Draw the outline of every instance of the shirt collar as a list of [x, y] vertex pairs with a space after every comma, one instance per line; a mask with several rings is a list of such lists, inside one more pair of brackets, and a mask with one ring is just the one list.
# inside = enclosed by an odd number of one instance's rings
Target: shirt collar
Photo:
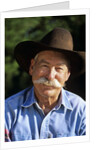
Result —
[[25, 107], [29, 107], [35, 103], [37, 102], [34, 95], [34, 88], [33, 87], [27, 92], [26, 97], [26, 98], [25, 102], [20, 106]]
[[66, 108], [72, 110], [73, 109], [70, 102], [67, 92], [62, 88], [60, 99], [61, 99], [61, 104]]
[[[34, 104], [37, 103], [34, 93], [34, 88], [33, 87], [27, 92], [26, 97], [26, 99], [24, 103], [20, 106], [25, 107], [27, 107], [25, 108], [29, 107]], [[63, 88], [62, 88], [60, 97], [59, 101], [58, 106], [61, 104], [66, 108], [72, 110], [72, 106], [71, 105], [67, 94]]]

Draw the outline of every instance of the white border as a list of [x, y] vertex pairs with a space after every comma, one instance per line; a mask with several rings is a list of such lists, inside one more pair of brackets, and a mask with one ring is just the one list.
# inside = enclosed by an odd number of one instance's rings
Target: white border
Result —
[[[3, 101], [0, 101], [1, 106], [0, 107], [0, 114], [2, 114], [1, 118], [0, 124], [1, 122], [1, 128], [0, 130], [2, 131], [1, 134], [1, 148], [9, 149], [10, 148], [21, 148], [28, 147], [50, 145], [55, 144], [53, 145], [63, 144], [70, 143], [68, 144], [83, 142], [88, 142], [89, 140], [89, 117], [90, 119], [89, 112], [89, 9], [80, 9], [78, 10], [64, 10], [54, 11], [56, 10], [48, 11], [43, 11], [19, 12], [21, 13], [17, 12], [5, 12], [1, 14], [1, 36], [2, 41], [0, 47], [1, 45], [1, 57], [0, 61], [2, 67], [0, 83], [1, 93], [1, 97], [0, 99]], [[4, 21], [5, 18], [12, 18], [29, 17], [47, 16], [52, 16], [69, 15], [78, 15], [80, 14], [85, 14], [86, 16], [86, 30], [87, 28], [86, 37], [86, 54], [87, 52], [86, 59], [86, 95], [86, 101], [87, 115], [86, 113], [87, 120], [86, 124], [87, 128], [87, 132], [86, 136], [76, 137], [57, 138], [56, 139], [38, 140], [14, 142], [5, 143], [4, 140], [4, 117], [3, 118], [2, 116], [4, 116], [4, 85], [5, 79], [4, 80], [5, 74], [4, 75], [5, 58], [5, 54], [4, 56], [5, 49], [4, 32], [5, 28]]]
[[19, 0], [21, 1], [17, 0], [19, 1], [15, 0], [0, 0], [0, 11], [6, 11], [18, 9], [22, 9], [28, 7], [34, 7], [35, 6], [36, 7], [42, 5], [40, 6], [44, 5], [57, 3], [61, 2], [65, 2], [67, 0], [62, 1], [64, 0]]

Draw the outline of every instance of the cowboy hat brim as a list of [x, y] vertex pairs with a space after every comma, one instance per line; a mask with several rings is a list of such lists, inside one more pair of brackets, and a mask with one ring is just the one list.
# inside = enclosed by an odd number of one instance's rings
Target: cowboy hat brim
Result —
[[38, 42], [30, 41], [23, 41], [16, 45], [15, 49], [14, 50], [14, 55], [17, 61], [21, 68], [27, 72], [28, 74], [29, 72], [29, 68], [32, 57], [33, 59], [36, 55], [36, 54], [42, 51], [49, 50], [57, 51], [63, 53], [64, 53], [65, 57], [70, 60], [71, 72], [71, 76], [74, 77], [79, 75], [83, 73], [84, 73], [85, 69], [85, 52], [77, 51], [72, 51], [70, 50], [57, 48], [48, 46], [48, 45]]

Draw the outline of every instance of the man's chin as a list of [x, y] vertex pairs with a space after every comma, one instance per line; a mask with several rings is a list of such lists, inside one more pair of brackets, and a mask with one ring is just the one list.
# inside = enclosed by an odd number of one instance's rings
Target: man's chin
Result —
[[59, 91], [62, 89], [57, 89], [53, 87], [49, 87], [47, 88], [46, 89], [42, 91], [44, 96], [49, 97], [55, 96], [58, 92]]
[[52, 97], [57, 96], [55, 95], [61, 91], [61, 88], [57, 88], [53, 86], [49, 86], [42, 84], [38, 85], [40, 86], [35, 87], [36, 91], [38, 91], [38, 94], [44, 97]]

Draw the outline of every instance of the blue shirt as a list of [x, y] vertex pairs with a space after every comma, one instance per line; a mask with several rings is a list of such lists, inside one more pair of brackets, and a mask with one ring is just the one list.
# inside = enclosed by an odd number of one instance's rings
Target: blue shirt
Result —
[[28, 140], [41, 139], [54, 138], [61, 137], [78, 136], [85, 135], [86, 133], [86, 111], [85, 113], [86, 107], [85, 102], [82, 98], [77, 95], [63, 89], [62, 88], [59, 104], [55, 107], [46, 115], [44, 114], [42, 110], [39, 106], [35, 98], [34, 93], [34, 88], [30, 87], [12, 96], [5, 101], [5, 141], [19, 141]]

